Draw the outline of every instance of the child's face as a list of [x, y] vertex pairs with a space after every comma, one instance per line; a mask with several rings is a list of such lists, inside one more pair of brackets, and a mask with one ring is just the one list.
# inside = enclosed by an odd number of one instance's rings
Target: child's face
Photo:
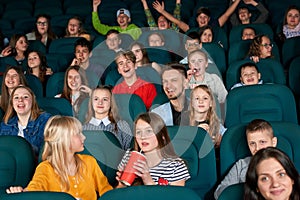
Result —
[[200, 39], [201, 41], [201, 42], [205, 43], [209, 43], [212, 42], [213, 38], [213, 34], [211, 30], [212, 29], [208, 29], [204, 30], [203, 34], [202, 34]]
[[113, 50], [114, 50], [114, 51], [119, 49], [119, 45], [121, 44], [121, 39], [120, 41], [119, 37], [117, 33], [111, 33], [111, 34], [107, 36], [106, 40], [106, 44], [108, 47], [108, 49]]
[[211, 108], [212, 104], [212, 100], [209, 94], [204, 90], [200, 88], [198, 88], [193, 91], [193, 96], [191, 100], [192, 102], [192, 106], [195, 112], [200, 114], [207, 113], [210, 108]]
[[157, 21], [158, 26], [159, 30], [164, 30], [170, 28], [170, 25], [166, 18], [164, 16], [160, 16]]
[[19, 51], [24, 52], [27, 50], [28, 46], [28, 45], [27, 41], [25, 37], [20, 37], [17, 41], [15, 47], [15, 49]]
[[194, 51], [198, 49], [200, 49], [200, 47], [199, 40], [197, 39], [188, 39], [187, 41], [186, 39], [185, 48], [186, 49], [188, 53]]
[[249, 28], [245, 28], [243, 31], [242, 36], [242, 40], [247, 40], [254, 39], [255, 35], [255, 33], [253, 29]]
[[19, 88], [17, 89], [16, 89], [13, 95], [12, 100], [13, 107], [15, 111], [18, 115], [27, 115], [31, 112], [32, 104], [32, 96], [28, 90], [24, 88]]
[[208, 25], [209, 21], [210, 21], [210, 17], [203, 13], [199, 14], [201, 15], [198, 15], [197, 19], [196, 19], [198, 23], [199, 28], [200, 27], [203, 27], [207, 25]]
[[35, 68], [40, 66], [41, 65], [41, 61], [38, 54], [36, 53], [38, 52], [31, 52], [28, 56], [28, 66], [31, 68]]
[[89, 58], [91, 55], [89, 51], [88, 47], [83, 46], [79, 45], [77, 45], [75, 51], [75, 56], [79, 61], [80, 59], [80, 63], [86, 63], [89, 59]]
[[68, 30], [71, 36], [72, 35], [77, 36], [79, 32], [80, 28], [80, 22], [76, 19], [70, 19], [68, 23]]
[[156, 34], [151, 34], [153, 35], [150, 35], [148, 39], [149, 45], [150, 46], [160, 47], [164, 45], [164, 42], [163, 42], [161, 37], [160, 36]]
[[158, 142], [155, 134], [151, 126], [146, 122], [140, 119], [136, 122], [135, 128], [135, 132], [136, 140], [141, 150], [145, 153], [151, 153], [149, 152], [157, 151], [156, 150], [158, 146]]
[[136, 62], [140, 62], [143, 58], [143, 53], [141, 47], [139, 45], [135, 45], [133, 46], [132, 46], [131, 50], [134, 54], [136, 58]]
[[79, 72], [75, 71], [77, 70], [71, 69], [68, 74], [67, 78], [67, 82], [69, 87], [72, 91], [79, 91], [79, 89], [82, 84], [81, 78]]
[[72, 135], [71, 140], [71, 145], [70, 149], [73, 153], [80, 152], [84, 150], [84, 142], [86, 138], [82, 133], [77, 133], [79, 134]]
[[8, 71], [5, 77], [5, 84], [7, 88], [11, 90], [18, 86], [20, 83], [20, 79], [19, 75], [16, 70], [12, 69], [8, 70]]
[[118, 18], [117, 16], [117, 21], [118, 23], [121, 28], [126, 27], [127, 27], [131, 20], [127, 15], [123, 14], [119, 14]]
[[247, 140], [249, 149], [252, 155], [253, 155], [258, 151], [261, 149], [268, 147], [276, 147], [277, 143], [277, 139], [276, 137], [272, 137], [270, 133], [266, 130], [262, 130], [264, 131], [259, 131], [251, 132], [247, 134]]
[[103, 119], [104, 117], [108, 116], [111, 105], [111, 96], [110, 92], [106, 90], [96, 89], [93, 93], [92, 99], [92, 103], [93, 109], [95, 113], [95, 118], [99, 119]]
[[47, 18], [43, 17], [39, 17], [41, 18], [38, 18], [37, 23], [37, 29], [40, 34], [43, 35], [47, 34], [49, 25], [48, 22]]
[[247, 85], [251, 85], [258, 84], [259, 80], [260, 80], [261, 74], [259, 73], [258, 72], [255, 67], [251, 66], [248, 66], [244, 67], [241, 71], [241, 75], [240, 79], [243, 84]]
[[198, 52], [196, 52], [189, 56], [189, 61], [188, 59], [189, 64], [189, 68], [193, 71], [194, 75], [194, 76], [198, 76], [206, 74], [205, 73], [205, 71], [208, 65], [208, 64], [205, 57], [202, 53]]
[[116, 61], [118, 66], [118, 71], [124, 78], [128, 78], [132, 77], [135, 73], [135, 66], [133, 62], [129, 59], [128, 60], [125, 56], [121, 55], [123, 56], [118, 57]]

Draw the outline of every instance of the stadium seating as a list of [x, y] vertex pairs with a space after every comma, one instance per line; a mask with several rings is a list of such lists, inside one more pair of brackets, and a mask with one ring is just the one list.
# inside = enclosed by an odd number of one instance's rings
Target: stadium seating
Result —
[[6, 194], [2, 196], [0, 196], [1, 200], [40, 200], [56, 199], [57, 200], [76, 200], [74, 197], [69, 194], [61, 192], [53, 192], [43, 191], [40, 191], [36, 192], [25, 192], [9, 194]]
[[224, 189], [220, 195], [218, 199], [219, 200], [239, 200], [243, 199], [244, 195], [244, 184], [243, 183], [239, 184], [231, 185]]

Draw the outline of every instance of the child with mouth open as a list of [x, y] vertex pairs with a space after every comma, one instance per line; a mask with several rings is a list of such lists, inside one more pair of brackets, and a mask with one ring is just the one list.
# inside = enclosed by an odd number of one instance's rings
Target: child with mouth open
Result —
[[[146, 156], [146, 161], [138, 160], [134, 164], [133, 168], [137, 170], [136, 175], [140, 178], [143, 185], [169, 185], [184, 186], [186, 181], [191, 177], [184, 161], [176, 155], [168, 133], [167, 128], [162, 118], [158, 114], [151, 112], [147, 112], [139, 115], [135, 121], [134, 126], [134, 133], [135, 139], [134, 150], [142, 153]], [[128, 150], [118, 167], [118, 170], [116, 179], [119, 181], [123, 170], [130, 156], [130, 152]], [[136, 179], [133, 185], [139, 184], [138, 179]], [[120, 181], [118, 187], [125, 187]]]
[[263, 80], [259, 80], [261, 79], [261, 75], [256, 64], [249, 62], [246, 63], [242, 65], [241, 64], [240, 71], [240, 83], [236, 83], [231, 89], [231, 90], [235, 88], [247, 85], [263, 84]]

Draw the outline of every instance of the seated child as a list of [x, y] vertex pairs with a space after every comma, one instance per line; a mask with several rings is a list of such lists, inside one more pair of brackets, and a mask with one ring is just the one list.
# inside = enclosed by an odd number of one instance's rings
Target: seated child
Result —
[[241, 65], [239, 72], [240, 70], [240, 78], [241, 82], [240, 83], [236, 83], [231, 89], [231, 90], [235, 88], [247, 85], [263, 84], [263, 80], [260, 80], [261, 76], [261, 75], [256, 64], [254, 63], [249, 63], [251, 62]]
[[[269, 122], [261, 119], [255, 119], [248, 124], [246, 128], [246, 133], [247, 143], [252, 156], [261, 149], [268, 147], [276, 147], [277, 143], [277, 139], [274, 135], [272, 127]], [[214, 194], [215, 199], [219, 199], [218, 198], [224, 189], [231, 185], [241, 183], [245, 183], [246, 175], [251, 158], [251, 156], [242, 159], [238, 160], [230, 170], [223, 180], [217, 188]]]

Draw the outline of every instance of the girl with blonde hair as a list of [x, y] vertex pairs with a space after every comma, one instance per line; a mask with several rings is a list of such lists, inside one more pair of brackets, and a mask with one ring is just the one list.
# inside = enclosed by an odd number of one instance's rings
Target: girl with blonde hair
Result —
[[76, 199], [87, 200], [97, 199], [98, 196], [102, 196], [107, 191], [112, 189], [106, 177], [101, 170], [96, 161], [92, 156], [80, 154], [76, 153], [84, 150], [84, 143], [85, 137], [82, 133], [82, 127], [80, 122], [76, 118], [68, 116], [54, 116], [49, 119], [46, 125], [44, 134], [45, 142], [44, 150], [42, 156], [42, 161], [37, 167], [33, 178], [26, 188], [18, 187], [11, 187], [5, 191], [8, 193], [13, 193], [25, 191], [48, 191], [65, 192], [75, 197]]

